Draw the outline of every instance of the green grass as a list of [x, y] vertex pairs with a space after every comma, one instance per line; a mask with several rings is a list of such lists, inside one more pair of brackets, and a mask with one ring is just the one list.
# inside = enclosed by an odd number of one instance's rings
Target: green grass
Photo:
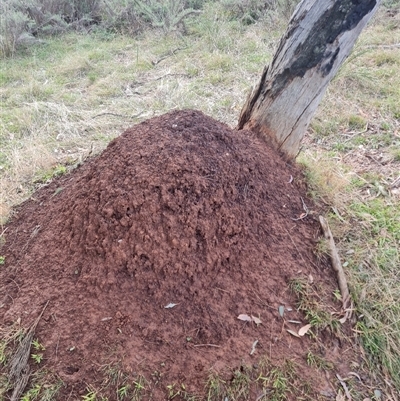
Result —
[[350, 210], [355, 218], [364, 223], [362, 244], [358, 244], [356, 251], [348, 261], [352, 269], [352, 283], [358, 309], [361, 316], [357, 324], [357, 328], [363, 345], [368, 352], [368, 362], [372, 367], [376, 364], [382, 365], [386, 371], [391, 373], [394, 382], [400, 389], [400, 306], [398, 302], [400, 295], [400, 289], [398, 285], [398, 278], [400, 262], [400, 208], [398, 204], [381, 197], [362, 202], [353, 202], [350, 206]]
[[[135, 38], [102, 31], [87, 34], [69, 33], [61, 37], [46, 38], [45, 43], [31, 47], [0, 63], [0, 223], [4, 224], [10, 213], [10, 208], [30, 196], [36, 186], [68, 171], [92, 152], [98, 153], [116, 136], [133, 124], [176, 108], [196, 108], [234, 127], [249, 88], [257, 81], [265, 64], [270, 61], [276, 44], [287, 22], [271, 15], [250, 26], [231, 19], [220, 3], [208, 3], [201, 14], [187, 22], [187, 35], [147, 31]], [[390, 186], [400, 173], [400, 49], [392, 45], [400, 43], [400, 26], [397, 17], [389, 17], [383, 10], [361, 36], [354, 50], [332, 83], [312, 122], [307, 142], [298, 160], [305, 166], [310, 195], [332, 212], [328, 217], [342, 260], [346, 265], [346, 273], [355, 303], [355, 333], [364, 348], [364, 374], [374, 377], [384, 392], [384, 377], [388, 386], [400, 386], [400, 288], [399, 283], [400, 215], [399, 198]], [[246, 399], [251, 384], [265, 388], [265, 400], [280, 400], [292, 393], [302, 396], [293, 386], [296, 371], [288, 366], [272, 366], [266, 362], [267, 368], [256, 374], [249, 368], [235, 372], [229, 383], [216, 374], [210, 374], [206, 390], [207, 400]], [[114, 399], [142, 400], [147, 389], [147, 380], [141, 375], [130, 381], [118, 366], [106, 372], [103, 387], [112, 389]], [[338, 329], [335, 321], [325, 310], [306, 283], [297, 282], [291, 284], [299, 299], [299, 305], [316, 330], [329, 326], [334, 333]], [[60, 382], [44, 373], [31, 383], [24, 396], [29, 401], [39, 391], [43, 400], [50, 400]], [[0, 343], [0, 363], [6, 363], [9, 347], [17, 338], [3, 333]], [[328, 368], [317, 351], [305, 356], [310, 364], [320, 369]], [[82, 398], [102, 399], [102, 388], [90, 388]], [[181, 383], [171, 383], [171, 391], [190, 399]], [[324, 258], [325, 246], [320, 243], [319, 254]]]

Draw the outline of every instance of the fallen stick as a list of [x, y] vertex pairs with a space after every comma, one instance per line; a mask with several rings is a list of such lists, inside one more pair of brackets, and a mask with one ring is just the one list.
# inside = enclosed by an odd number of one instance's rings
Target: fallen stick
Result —
[[350, 294], [348, 288], [347, 282], [343, 268], [341, 264], [338, 252], [330, 229], [327, 220], [323, 216], [319, 216], [319, 220], [325, 237], [328, 241], [329, 246], [332, 265], [337, 274], [337, 278], [342, 298], [343, 309], [346, 311], [350, 305]]
[[47, 301], [40, 314], [29, 329], [26, 335], [18, 347], [10, 363], [10, 368], [9, 379], [12, 385], [14, 384], [13, 392], [11, 396], [11, 401], [15, 401], [19, 400], [29, 380], [30, 375], [30, 371], [28, 363], [29, 358], [30, 354], [31, 345], [35, 332], [37, 326], [43, 314], [49, 303], [49, 301]]

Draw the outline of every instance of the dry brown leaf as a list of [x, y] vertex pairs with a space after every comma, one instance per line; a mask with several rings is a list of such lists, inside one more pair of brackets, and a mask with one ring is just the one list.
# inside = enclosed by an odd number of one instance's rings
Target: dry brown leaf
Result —
[[251, 322], [253, 320], [249, 315], [245, 314], [241, 314], [236, 318], [243, 321], [247, 321]]
[[288, 329], [287, 328], [287, 332], [288, 332], [292, 335], [296, 337], [300, 338], [299, 334], [292, 330]]
[[299, 336], [303, 336], [308, 332], [311, 327], [311, 324], [308, 324], [304, 326], [299, 329], [298, 334]]

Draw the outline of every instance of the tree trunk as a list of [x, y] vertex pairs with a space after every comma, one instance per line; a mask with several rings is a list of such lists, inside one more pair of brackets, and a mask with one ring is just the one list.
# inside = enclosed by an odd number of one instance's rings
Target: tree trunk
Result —
[[265, 67], [260, 81], [249, 96], [242, 110], [239, 118], [238, 129], [249, 129], [258, 133], [269, 143], [289, 159], [297, 156], [301, 141], [329, 83], [351, 51], [357, 38], [376, 10], [381, 0], [303, 0], [297, 7], [290, 21], [286, 32], [282, 38], [270, 65]]

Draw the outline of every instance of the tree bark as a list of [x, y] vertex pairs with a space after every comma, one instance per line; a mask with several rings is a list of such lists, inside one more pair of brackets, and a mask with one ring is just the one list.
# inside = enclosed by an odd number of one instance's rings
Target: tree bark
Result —
[[249, 96], [244, 105], [239, 118], [238, 129], [249, 129], [258, 133], [270, 144], [290, 159], [296, 157], [299, 151], [301, 141], [329, 83], [351, 51], [360, 33], [377, 9], [382, 0], [303, 0], [297, 7], [280, 42], [270, 65], [264, 68], [260, 81]]

